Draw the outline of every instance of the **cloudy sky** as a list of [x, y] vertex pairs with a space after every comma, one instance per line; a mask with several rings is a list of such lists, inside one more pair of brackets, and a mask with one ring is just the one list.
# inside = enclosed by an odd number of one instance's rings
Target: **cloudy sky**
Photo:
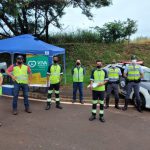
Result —
[[[137, 21], [138, 26], [138, 30], [137, 33], [131, 38], [142, 36], [150, 37], [150, 0], [111, 0], [113, 1], [113, 5], [111, 5], [111, 6], [99, 9], [93, 9], [92, 12], [94, 15], [94, 16], [93, 20], [88, 20], [88, 18], [82, 14], [80, 9], [67, 8], [65, 11], [66, 11], [66, 15], [61, 19], [61, 24], [62, 22], [64, 24], [63, 29], [64, 27], [64, 32], [72, 31], [76, 31], [76, 29], [89, 29], [89, 27], [102, 26], [104, 23], [116, 20], [120, 20], [123, 21], [127, 19], [128, 18], [130, 18]], [[55, 30], [51, 29], [56, 32], [60, 32], [60, 30], [54, 29]]]

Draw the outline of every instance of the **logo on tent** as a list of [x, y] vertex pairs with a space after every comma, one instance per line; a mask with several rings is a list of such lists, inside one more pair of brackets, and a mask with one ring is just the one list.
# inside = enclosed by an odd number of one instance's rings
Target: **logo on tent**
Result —
[[28, 61], [28, 65], [32, 68], [36, 66], [36, 61]]

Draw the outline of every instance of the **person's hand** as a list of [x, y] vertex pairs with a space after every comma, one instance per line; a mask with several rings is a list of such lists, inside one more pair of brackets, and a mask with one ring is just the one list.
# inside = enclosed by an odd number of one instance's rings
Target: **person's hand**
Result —
[[91, 83], [90, 86], [90, 90], [94, 89], [93, 88], [92, 84], [94, 83]]
[[12, 80], [15, 81], [16, 81], [17, 77], [13, 76], [12, 75]]
[[99, 83], [98, 86], [103, 86], [105, 84], [103, 83]]

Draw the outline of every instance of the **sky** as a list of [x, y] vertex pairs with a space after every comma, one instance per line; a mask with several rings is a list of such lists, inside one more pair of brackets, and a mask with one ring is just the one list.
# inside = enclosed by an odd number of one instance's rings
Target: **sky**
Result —
[[[119, 20], [124, 21], [128, 18], [132, 19], [137, 21], [138, 27], [138, 31], [132, 37], [132, 38], [141, 37], [150, 37], [150, 0], [112, 0], [113, 4], [108, 7], [104, 7], [99, 9], [92, 9], [92, 12], [94, 16], [93, 20], [89, 20], [86, 16], [82, 14], [81, 10], [78, 8], [66, 8], [65, 10], [66, 14], [60, 21], [63, 25], [63, 32], [74, 32], [78, 29], [90, 29], [90, 27], [93, 27], [98, 26], [102, 27], [102, 25], [108, 22], [114, 21], [115, 20]], [[51, 28], [51, 31], [58, 32], [60, 32], [60, 30], [55, 28]]]

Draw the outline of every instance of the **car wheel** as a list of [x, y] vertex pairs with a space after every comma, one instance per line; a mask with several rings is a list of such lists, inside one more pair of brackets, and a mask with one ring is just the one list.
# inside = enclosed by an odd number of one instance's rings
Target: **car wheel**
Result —
[[[144, 109], [146, 104], [145, 97], [141, 94], [140, 93], [141, 105], [142, 111]], [[135, 95], [133, 97], [133, 103], [135, 106], [136, 108], [137, 105]]]

